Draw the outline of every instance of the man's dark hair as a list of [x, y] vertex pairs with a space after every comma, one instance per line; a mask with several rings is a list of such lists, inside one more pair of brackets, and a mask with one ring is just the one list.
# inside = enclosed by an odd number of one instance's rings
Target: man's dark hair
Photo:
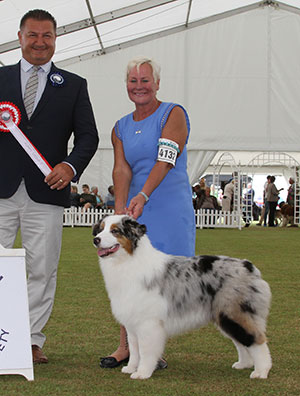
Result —
[[55, 32], [56, 31], [57, 25], [57, 23], [54, 17], [48, 12], [44, 10], [39, 9], [35, 9], [27, 12], [22, 18], [20, 22], [20, 29], [22, 29], [24, 27], [25, 23], [28, 19], [33, 19], [41, 21], [45, 21], [48, 20], [52, 22], [54, 27]]

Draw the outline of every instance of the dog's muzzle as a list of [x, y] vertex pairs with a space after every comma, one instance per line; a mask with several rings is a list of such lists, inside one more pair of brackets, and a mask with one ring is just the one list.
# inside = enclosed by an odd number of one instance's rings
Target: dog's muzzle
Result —
[[118, 244], [116, 244], [108, 248], [104, 248], [100, 247], [101, 240], [99, 237], [95, 237], [93, 241], [94, 245], [97, 249], [97, 253], [99, 257], [104, 257], [109, 256], [109, 255], [114, 253], [119, 249], [120, 245]]

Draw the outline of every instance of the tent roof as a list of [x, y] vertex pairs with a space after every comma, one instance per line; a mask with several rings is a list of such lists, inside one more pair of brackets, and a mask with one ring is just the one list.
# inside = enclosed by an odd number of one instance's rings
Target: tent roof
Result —
[[300, 0], [288, 0], [283, 2], [243, 0], [145, 0], [141, 1], [135, 0], [51, 0], [41, 7], [41, 2], [37, 0], [0, 0], [0, 20], [1, 26], [0, 49], [0, 66], [16, 63], [20, 58], [19, 42], [16, 38], [20, 19], [28, 10], [38, 8], [45, 8], [56, 18], [58, 26], [57, 48], [53, 61], [66, 65], [121, 49], [140, 42], [150, 40], [157, 36], [169, 34], [201, 24], [254, 8], [271, 5], [278, 6], [300, 13]]

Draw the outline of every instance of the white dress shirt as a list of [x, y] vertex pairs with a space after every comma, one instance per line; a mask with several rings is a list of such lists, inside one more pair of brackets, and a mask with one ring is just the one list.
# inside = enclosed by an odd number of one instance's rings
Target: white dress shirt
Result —
[[[38, 71], [38, 87], [36, 96], [33, 108], [33, 112], [36, 107], [44, 91], [47, 82], [47, 78], [50, 71], [52, 62], [50, 61], [44, 65], [40, 65], [40, 69]], [[28, 80], [33, 71], [32, 69], [33, 65], [23, 58], [21, 60], [21, 82], [22, 96], [24, 100], [25, 88]]]

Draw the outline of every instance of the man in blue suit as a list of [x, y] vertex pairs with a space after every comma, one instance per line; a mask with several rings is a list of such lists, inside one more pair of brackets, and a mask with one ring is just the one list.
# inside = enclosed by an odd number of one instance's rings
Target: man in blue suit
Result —
[[[70, 206], [70, 181], [77, 181], [97, 150], [99, 138], [88, 93], [86, 80], [72, 73], [57, 68], [51, 61], [55, 50], [56, 34], [56, 22], [52, 15], [43, 10], [31, 10], [22, 17], [18, 34], [22, 53], [22, 60], [16, 65], [0, 68], [0, 102], [10, 102], [17, 106], [21, 113], [21, 121], [19, 127], [36, 148], [46, 159], [53, 169], [46, 178], [30, 157], [23, 149], [10, 132], [0, 132], [0, 244], [7, 248], [12, 248], [18, 230], [20, 227], [23, 245], [26, 250], [26, 257], [32, 350], [34, 363], [47, 363], [48, 360], [42, 350], [46, 338], [42, 331], [50, 316], [54, 301], [58, 263], [60, 254], [62, 230], [63, 208]], [[33, 66], [38, 66], [38, 84], [31, 114], [24, 108], [24, 97], [27, 83], [33, 71]], [[68, 155], [68, 140], [74, 134], [74, 147]]]

